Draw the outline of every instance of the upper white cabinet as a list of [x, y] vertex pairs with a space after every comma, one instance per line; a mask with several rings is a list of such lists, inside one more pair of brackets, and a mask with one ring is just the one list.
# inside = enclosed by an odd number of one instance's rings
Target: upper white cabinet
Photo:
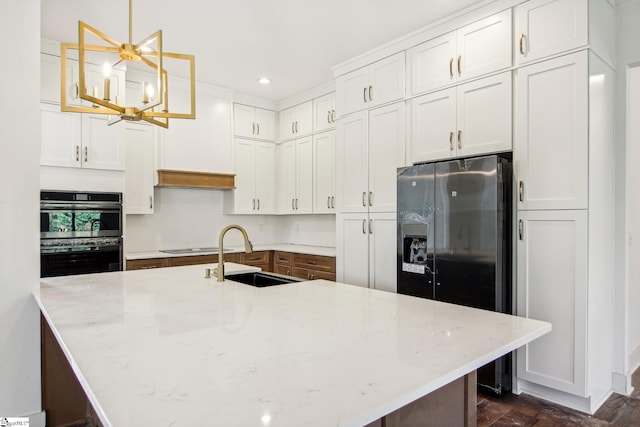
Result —
[[336, 116], [335, 109], [335, 93], [331, 93], [313, 100], [313, 132], [320, 132], [334, 128]]
[[497, 75], [477, 80], [454, 87], [418, 97], [411, 100], [411, 110], [410, 163], [436, 160], [511, 150], [512, 144], [512, 91], [511, 72], [506, 72]]
[[275, 141], [275, 112], [268, 110], [240, 104], [234, 104], [234, 136], [257, 139]]
[[335, 156], [335, 132], [334, 130], [313, 135], [313, 142], [313, 212], [316, 213], [335, 213], [336, 203], [336, 179]]
[[281, 140], [287, 140], [304, 136], [312, 132], [313, 113], [312, 108], [312, 101], [309, 101], [284, 110], [280, 112], [280, 133], [279, 135]]
[[338, 121], [336, 131], [336, 156], [338, 191], [338, 206], [341, 212], [394, 212], [396, 208], [396, 186], [397, 168], [405, 165], [405, 106], [403, 101], [368, 111], [360, 112], [343, 118]]
[[153, 125], [140, 123], [127, 123], [123, 125], [124, 130], [126, 166], [125, 181], [124, 209], [126, 214], [150, 214], [154, 212], [155, 153], [155, 134], [156, 130]]
[[279, 193], [278, 197], [279, 203], [278, 212], [286, 214], [295, 214], [312, 213], [313, 209], [313, 140], [311, 136], [286, 142], [277, 146], [278, 182], [278, 189]]
[[588, 0], [531, 0], [516, 6], [515, 11], [514, 55], [517, 64], [522, 64], [540, 59], [548, 56], [583, 46], [588, 45]]
[[518, 188], [518, 210], [553, 209], [586, 209], [588, 201], [589, 100], [589, 82], [588, 51], [583, 51], [519, 68], [516, 73], [514, 167]]
[[235, 190], [225, 192], [225, 200], [224, 205], [225, 213], [246, 214], [275, 214], [275, 190], [276, 184], [275, 173], [276, 151], [274, 143], [235, 138], [234, 143], [235, 175]]
[[123, 134], [118, 126], [107, 126], [108, 117], [103, 115], [97, 115], [61, 112], [59, 105], [41, 103], [41, 153], [40, 164], [48, 166], [77, 167], [110, 170], [124, 170]]
[[336, 81], [336, 110], [339, 117], [361, 110], [378, 106], [385, 103], [403, 99], [405, 94], [405, 53], [401, 52], [354, 71], [338, 77]]
[[421, 44], [409, 50], [408, 55], [410, 78], [410, 93], [414, 95], [430, 91], [442, 87], [510, 67], [512, 63], [511, 58], [511, 10], [509, 9], [491, 16]]

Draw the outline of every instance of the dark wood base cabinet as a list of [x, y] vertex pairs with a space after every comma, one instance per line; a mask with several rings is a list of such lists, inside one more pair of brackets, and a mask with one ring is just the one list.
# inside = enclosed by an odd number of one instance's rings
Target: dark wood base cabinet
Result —
[[324, 256], [277, 251], [275, 251], [274, 258], [274, 272], [308, 280], [321, 279], [335, 281], [336, 277], [336, 268], [335, 257]]

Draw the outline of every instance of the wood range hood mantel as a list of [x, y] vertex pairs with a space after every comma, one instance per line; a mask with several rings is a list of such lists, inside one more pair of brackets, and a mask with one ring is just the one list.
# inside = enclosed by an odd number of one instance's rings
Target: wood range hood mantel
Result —
[[198, 188], [206, 188], [226, 190], [230, 190], [235, 188], [234, 181], [235, 174], [185, 171], [178, 170], [158, 169], [158, 187], [175, 187]]

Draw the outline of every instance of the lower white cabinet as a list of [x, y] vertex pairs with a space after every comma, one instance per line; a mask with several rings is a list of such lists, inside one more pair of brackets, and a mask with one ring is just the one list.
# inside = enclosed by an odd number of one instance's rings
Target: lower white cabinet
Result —
[[313, 140], [311, 136], [286, 142], [277, 146], [276, 151], [277, 155], [278, 173], [278, 213], [289, 214], [295, 214], [312, 213], [313, 209]]
[[396, 265], [397, 261], [396, 238], [396, 213], [349, 213], [347, 214], [338, 214], [336, 219], [337, 233], [338, 238], [337, 245], [336, 269], [337, 281], [365, 287], [393, 292], [397, 292], [397, 274]]
[[124, 153], [123, 134], [119, 125], [107, 126], [108, 116], [79, 113], [61, 112], [60, 105], [41, 103], [41, 152], [40, 165], [111, 170], [124, 171]]
[[518, 211], [517, 270], [517, 316], [552, 322], [552, 331], [518, 350], [517, 357], [517, 378], [587, 398], [586, 370], [587, 338], [587, 210], [554, 211]]
[[225, 200], [224, 205], [225, 213], [246, 214], [275, 214], [275, 145], [274, 143], [235, 138], [234, 143], [235, 181], [235, 190], [225, 192]]
[[141, 123], [127, 123], [123, 125], [125, 138], [125, 153], [126, 159], [125, 182], [124, 208], [126, 214], [154, 214], [154, 193], [155, 169], [155, 131], [154, 126]]
[[336, 202], [335, 157], [335, 131], [331, 130], [313, 136], [313, 213], [335, 213]]

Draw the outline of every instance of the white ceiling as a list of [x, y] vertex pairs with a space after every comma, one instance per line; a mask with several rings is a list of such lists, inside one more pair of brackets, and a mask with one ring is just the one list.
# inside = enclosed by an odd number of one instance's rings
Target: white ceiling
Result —
[[[137, 42], [159, 29], [163, 30], [164, 51], [194, 54], [196, 58], [196, 80], [232, 89], [243, 94], [278, 101], [331, 81], [333, 77], [330, 67], [479, 2], [479, 0], [180, 0], [134, 0], [133, 5], [133, 42]], [[43, 38], [68, 42], [77, 42], [77, 21], [81, 20], [123, 43], [128, 40], [128, 0], [101, 1], [97, 0], [41, 0], [42, 18], [41, 29]], [[267, 75], [273, 82], [268, 85], [259, 85], [257, 78]]]

